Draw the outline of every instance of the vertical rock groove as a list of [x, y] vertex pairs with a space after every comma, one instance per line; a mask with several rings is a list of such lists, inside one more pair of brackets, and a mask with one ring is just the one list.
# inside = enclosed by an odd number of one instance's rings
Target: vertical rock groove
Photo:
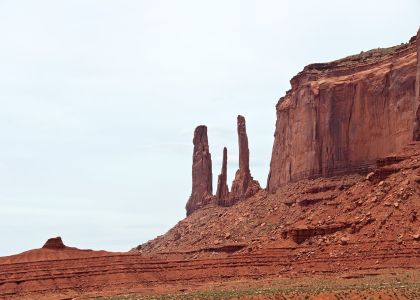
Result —
[[318, 63], [307, 66], [291, 80], [292, 89], [281, 98], [276, 106], [277, 121], [269, 174], [267, 181], [267, 189], [273, 192], [280, 186], [289, 182], [307, 178], [341, 175], [345, 173], [364, 172], [360, 169], [370, 164], [379, 158], [398, 151], [413, 139], [420, 140], [420, 60], [420, 29], [416, 37], [412, 38], [408, 43], [384, 49], [375, 49], [328, 63]]

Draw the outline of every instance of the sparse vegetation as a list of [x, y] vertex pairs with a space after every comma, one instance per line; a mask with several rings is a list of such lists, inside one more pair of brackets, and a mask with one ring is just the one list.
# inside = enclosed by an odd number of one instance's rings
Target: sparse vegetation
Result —
[[[303, 285], [295, 287], [296, 279], [285, 279], [271, 284], [271, 286], [266, 286], [251, 288], [212, 289], [200, 291], [195, 291], [157, 295], [138, 295], [134, 294], [109, 297], [104, 297], [94, 298], [97, 300], [155, 300], [178, 299], [249, 299], [311, 299], [315, 296], [323, 295], [332, 297], [338, 300], [347, 299], [354, 297], [367, 300], [388, 298], [395, 299], [420, 299], [420, 281], [418, 281], [419, 271], [413, 271], [412, 274], [400, 274], [408, 279], [404, 281], [399, 281], [398, 277], [380, 276], [370, 276], [356, 280], [330, 279], [305, 279], [299, 280]], [[414, 280], [407, 280], [411, 278]]]

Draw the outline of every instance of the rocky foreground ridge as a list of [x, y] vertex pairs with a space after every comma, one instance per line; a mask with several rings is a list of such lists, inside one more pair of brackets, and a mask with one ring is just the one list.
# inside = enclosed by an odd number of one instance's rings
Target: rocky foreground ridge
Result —
[[[294, 282], [301, 289], [302, 278], [311, 278], [317, 286], [322, 279], [329, 278], [335, 282], [339, 279], [347, 281], [357, 278], [398, 272], [402, 270], [417, 271], [420, 267], [420, 142], [414, 142], [403, 148], [401, 153], [378, 160], [375, 168], [367, 175], [347, 175], [329, 178], [307, 179], [281, 186], [274, 194], [262, 189], [253, 196], [238, 202], [232, 207], [210, 205], [199, 209], [173, 227], [168, 233], [140, 246], [128, 253], [116, 253], [74, 250], [68, 247], [61, 249], [61, 243], [56, 239], [46, 243], [47, 247], [0, 259], [0, 299], [54, 299], [93, 298], [106, 295], [181, 293], [216, 288], [237, 289], [239, 285], [251, 287], [264, 283], [271, 287], [278, 279], [290, 279], [287, 288]], [[394, 289], [391, 297], [381, 299], [418, 299], [418, 277], [414, 277], [415, 287], [408, 291], [406, 286], [399, 290], [404, 295], [397, 298]], [[283, 299], [304, 299], [301, 294], [294, 298], [287, 295]], [[360, 295], [351, 298], [348, 294], [343, 299], [361, 299]], [[178, 299], [186, 299], [185, 294]]]
[[[401, 152], [375, 161], [375, 165], [367, 175], [352, 174], [328, 178], [306, 179], [283, 185], [273, 193], [263, 190], [231, 207], [209, 206], [198, 210], [180, 222], [165, 234], [132, 250], [146, 255], [181, 256], [187, 258], [196, 258], [234, 253], [253, 253], [262, 249], [281, 248], [295, 254], [301, 250], [308, 255], [320, 254], [341, 255], [350, 249], [359, 255], [374, 246], [378, 252], [381, 248], [391, 256], [406, 252], [420, 258], [420, 142], [413, 142], [403, 147]], [[336, 253], [337, 247], [342, 252]]]

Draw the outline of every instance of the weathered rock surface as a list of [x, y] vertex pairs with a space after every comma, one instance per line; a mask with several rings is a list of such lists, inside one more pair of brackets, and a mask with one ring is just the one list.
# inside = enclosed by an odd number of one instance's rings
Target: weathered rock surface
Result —
[[212, 190], [212, 166], [211, 155], [209, 151], [207, 132], [207, 127], [203, 125], [196, 127], [194, 132], [193, 145], [194, 143], [192, 172], [192, 193], [186, 205], [187, 215], [189, 215], [194, 211], [208, 204], [213, 201]]
[[66, 247], [63, 242], [61, 238], [62, 237], [54, 237], [56, 238], [51, 238], [47, 240], [45, 244], [44, 244], [42, 248], [45, 249], [52, 249], [56, 250], [65, 249]]
[[417, 56], [417, 62], [416, 83], [415, 91], [416, 101], [415, 106], [416, 108], [416, 112], [413, 136], [414, 141], [420, 141], [420, 27], [419, 29], [416, 36]]
[[255, 194], [260, 190], [260, 186], [258, 181], [254, 180], [250, 173], [249, 162], [249, 154], [248, 139], [246, 131], [246, 125], [244, 116], [239, 115], [237, 118], [237, 127], [239, 150], [239, 168], [235, 174], [235, 178], [232, 184], [232, 187], [230, 195], [229, 206], [235, 203], [238, 201], [251, 196]]
[[241, 200], [255, 195], [261, 188], [258, 181], [254, 180], [251, 174], [249, 166], [249, 156], [248, 139], [246, 131], [245, 118], [239, 115], [237, 119], [237, 127], [239, 147], [239, 168], [236, 173], [235, 178], [232, 184], [232, 190], [230, 193], [227, 183], [227, 150], [224, 146], [221, 174], [218, 177], [218, 183], [215, 197], [212, 194], [212, 165], [211, 156], [209, 150], [207, 134], [207, 127], [203, 125], [197, 127], [194, 134], [194, 138], [193, 142], [194, 146], [192, 174], [192, 179], [193, 183], [192, 192], [186, 206], [187, 216], [191, 214], [192, 212], [209, 204], [214, 204], [222, 206], [230, 206]]
[[227, 149], [228, 148], [224, 147], [223, 152], [223, 156], [221, 173], [218, 177], [218, 181], [216, 195], [217, 203], [222, 206], [225, 206], [227, 200], [228, 202], [229, 196], [229, 191], [227, 183]]
[[[280, 297], [306, 298], [294, 290], [290, 293], [291, 286], [313, 291], [320, 297], [329, 297], [324, 288], [320, 295], [319, 282], [327, 275], [328, 290], [332, 291], [330, 282], [344, 279], [337, 284], [341, 291], [345, 280], [355, 291], [354, 295], [345, 287], [343, 294], [330, 294], [336, 298], [368, 298], [359, 292], [367, 286], [381, 286], [376, 295], [382, 297], [418, 299], [418, 271], [420, 267], [420, 200], [420, 141], [401, 145], [402, 152], [376, 159], [376, 155], [397, 147], [394, 139], [401, 142], [408, 136], [413, 137], [417, 107], [411, 96], [412, 91], [418, 88], [418, 81], [413, 84], [412, 63], [410, 59], [410, 44], [394, 48], [387, 54], [380, 51], [378, 61], [375, 52], [368, 54], [365, 62], [360, 63], [360, 56], [336, 62], [334, 67], [319, 65], [304, 76], [313, 76], [315, 81], [306, 77], [307, 90], [298, 84], [288, 95], [289, 108], [279, 106], [281, 117], [289, 117], [295, 121], [290, 128], [281, 127], [285, 119], [278, 121], [280, 131], [276, 132], [277, 150], [288, 152], [288, 177], [283, 178], [275, 172], [268, 179], [275, 178], [273, 186], [281, 181], [300, 179], [296, 170], [311, 162], [322, 172], [301, 173], [305, 176], [317, 177], [373, 167], [368, 177], [356, 174], [292, 182], [282, 185], [273, 193], [263, 190], [229, 208], [213, 205], [197, 211], [177, 224], [165, 234], [137, 247], [128, 253], [81, 250], [64, 246], [60, 237], [48, 240], [43, 249], [34, 249], [9, 257], [0, 257], [0, 299], [65, 299], [103, 297], [126, 294], [153, 295], [201, 295], [214, 285], [225, 295], [225, 290], [258, 287], [265, 283], [271, 297], [273, 284], [286, 288]], [[193, 175], [193, 189], [187, 208], [191, 212], [217, 199], [212, 197], [211, 162], [205, 126], [198, 126], [194, 136]], [[250, 178], [246, 189], [233, 188], [241, 194], [252, 187], [247, 140], [240, 139], [240, 165], [235, 182], [240, 188], [244, 186], [244, 178]], [[224, 191], [227, 157], [225, 150], [219, 192]], [[375, 149], [370, 143], [377, 143], [376, 147], [384, 147], [387, 133], [390, 146], [386, 149]], [[390, 295], [384, 294], [383, 283], [388, 277]], [[391, 64], [384, 68], [383, 55], [389, 55]], [[362, 128], [372, 141], [368, 142], [360, 136]], [[361, 285], [357, 285], [356, 278], [365, 276], [367, 280]], [[311, 96], [313, 85], [318, 85], [318, 96]], [[345, 147], [344, 151], [329, 147], [335, 143]], [[316, 278], [314, 287], [307, 284], [307, 279]], [[310, 151], [315, 144], [318, 155], [314, 157]], [[353, 65], [358, 71], [349, 71], [347, 64]], [[412, 102], [411, 121], [407, 106]], [[372, 277], [379, 277], [378, 284], [372, 284]], [[345, 102], [349, 97], [353, 103], [349, 108]], [[307, 140], [299, 134], [312, 133]], [[275, 282], [276, 276], [287, 281]], [[350, 129], [340, 127], [343, 121]], [[367, 94], [368, 99], [361, 96], [360, 91]], [[381, 95], [375, 94], [376, 89], [382, 90]], [[242, 134], [246, 137], [244, 121]], [[297, 160], [289, 160], [296, 153]], [[407, 273], [394, 272], [405, 269]], [[356, 91], [348, 91], [352, 85]]]
[[398, 151], [416, 136], [415, 131], [416, 112], [420, 115], [417, 109], [419, 100], [419, 70], [418, 59], [419, 35], [406, 44], [384, 49], [376, 49], [328, 63], [321, 63], [309, 65], [291, 80], [292, 89], [281, 98], [276, 106], [277, 114], [275, 137], [267, 185], [267, 189], [272, 192], [285, 183], [302, 179], [336, 175], [364, 171], [372, 167], [376, 159]]
[[[420, 141], [406, 145], [394, 158], [388, 156], [379, 160], [386, 165], [373, 169], [371, 180], [366, 180], [366, 176], [352, 174], [327, 178], [308, 179], [282, 185], [274, 194], [261, 190], [255, 195], [239, 202], [229, 208], [214, 205], [197, 211], [189, 217], [181, 221], [165, 234], [144, 244], [138, 249], [132, 250], [146, 254], [164, 253], [170, 255], [176, 252], [195, 257], [206, 257], [205, 253], [214, 252], [216, 248], [238, 244], [247, 246], [238, 252], [248, 253], [260, 248], [269, 249], [297, 246], [296, 250], [317, 251], [328, 255], [329, 250], [346, 243], [346, 238], [351, 238], [347, 243], [359, 248], [358, 255], [367, 258], [381, 247], [389, 251], [388, 242], [397, 248], [401, 239], [410, 246], [402, 247], [420, 259], [419, 244], [412, 236], [419, 234], [420, 222]], [[379, 180], [374, 178], [380, 176]]]
[[317, 236], [323, 236], [331, 234], [342, 230], [351, 226], [351, 224], [342, 223], [344, 224], [333, 224], [326, 226], [318, 226], [310, 227], [306, 226], [301, 228], [292, 228], [282, 233], [285, 238], [289, 237], [297, 243], [299, 244], [305, 241], [310, 238]]

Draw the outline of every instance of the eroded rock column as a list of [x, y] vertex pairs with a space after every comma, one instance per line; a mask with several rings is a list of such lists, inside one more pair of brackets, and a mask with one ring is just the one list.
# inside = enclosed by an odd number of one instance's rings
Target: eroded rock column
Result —
[[260, 188], [259, 183], [253, 179], [250, 172], [249, 163], [249, 154], [248, 139], [246, 131], [246, 125], [244, 116], [239, 115], [237, 118], [237, 127], [239, 150], [239, 168], [235, 174], [235, 178], [232, 184], [232, 189], [230, 195], [230, 206], [238, 201], [251, 196], [255, 194]]
[[211, 155], [209, 151], [207, 132], [207, 127], [203, 125], [196, 127], [194, 132], [193, 145], [194, 143], [192, 172], [192, 190], [191, 195], [186, 205], [187, 216], [191, 214], [194, 211], [208, 204], [212, 201], [212, 166]]
[[222, 206], [225, 206], [229, 199], [229, 191], [227, 183], [227, 149], [228, 148], [224, 147], [223, 152], [223, 156], [221, 172], [219, 176], [218, 177], [217, 189], [216, 194], [217, 203]]

